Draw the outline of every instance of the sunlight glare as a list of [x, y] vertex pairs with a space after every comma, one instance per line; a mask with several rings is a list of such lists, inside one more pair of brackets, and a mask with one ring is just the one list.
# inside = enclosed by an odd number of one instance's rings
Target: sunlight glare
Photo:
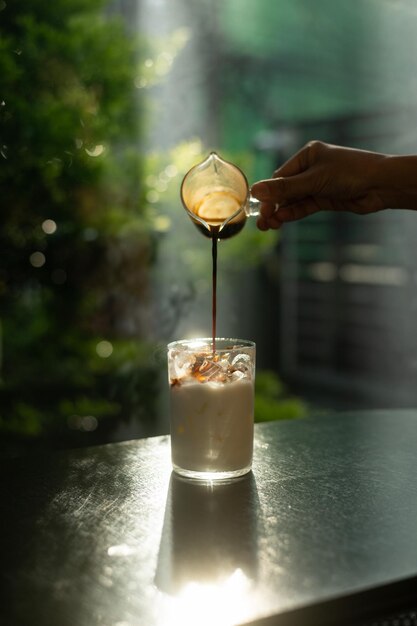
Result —
[[241, 569], [236, 569], [229, 577], [216, 583], [202, 584], [204, 583], [191, 582], [186, 585], [176, 598], [171, 609], [167, 626], [212, 626], [229, 626], [238, 622], [248, 616], [248, 594], [250, 582]]

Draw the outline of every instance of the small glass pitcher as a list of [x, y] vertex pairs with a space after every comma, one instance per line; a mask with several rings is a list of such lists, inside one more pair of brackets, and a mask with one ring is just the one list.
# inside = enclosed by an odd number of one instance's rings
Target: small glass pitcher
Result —
[[224, 239], [238, 233], [244, 227], [247, 217], [253, 215], [259, 215], [259, 201], [251, 197], [248, 182], [243, 172], [235, 165], [223, 159], [216, 152], [212, 152], [205, 160], [191, 168], [182, 181], [181, 190], [181, 199], [184, 207], [192, 221], [203, 234], [212, 238]]

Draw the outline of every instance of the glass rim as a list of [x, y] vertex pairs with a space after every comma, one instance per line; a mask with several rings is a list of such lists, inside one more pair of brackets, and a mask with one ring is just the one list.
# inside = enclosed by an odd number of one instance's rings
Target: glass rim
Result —
[[[219, 353], [229, 352], [238, 349], [256, 348], [256, 345], [254, 341], [250, 340], [235, 338], [230, 338], [216, 337], [215, 340], [216, 348], [215, 352]], [[203, 348], [208, 347], [210, 348], [213, 344], [213, 337], [197, 337], [199, 338], [182, 339], [173, 341], [167, 344], [167, 350], [170, 351], [179, 346], [186, 348], [193, 352], [199, 351]]]

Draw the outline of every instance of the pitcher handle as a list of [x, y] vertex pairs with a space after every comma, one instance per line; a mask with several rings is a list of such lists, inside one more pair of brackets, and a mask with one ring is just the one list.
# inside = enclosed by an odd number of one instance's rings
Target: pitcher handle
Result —
[[259, 216], [260, 212], [260, 201], [250, 196], [248, 198], [247, 204], [246, 202], [245, 212], [248, 217], [251, 216]]

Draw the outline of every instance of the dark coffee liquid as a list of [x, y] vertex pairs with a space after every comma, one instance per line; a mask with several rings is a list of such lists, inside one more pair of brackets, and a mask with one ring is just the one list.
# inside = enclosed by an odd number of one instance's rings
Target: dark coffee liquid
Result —
[[209, 230], [200, 224], [195, 223], [204, 234], [212, 239], [212, 337], [213, 355], [215, 355], [216, 345], [215, 341], [216, 335], [217, 309], [217, 266], [218, 244], [219, 239], [226, 239], [238, 233], [243, 227], [246, 220], [246, 216], [238, 222], [227, 224], [224, 228], [220, 230], [220, 225], [210, 224], [210, 230]]
[[214, 220], [210, 220], [210, 231], [204, 226], [200, 223], [196, 221], [194, 223], [199, 230], [202, 234], [209, 238], [213, 238], [214, 234], [212, 233], [216, 232], [217, 239], [227, 239], [239, 233], [243, 228], [245, 224], [246, 220], [246, 214], [238, 221], [234, 221], [227, 224], [223, 229], [219, 230], [220, 225], [225, 221], [223, 220], [216, 225]]
[[218, 240], [217, 236], [212, 235], [212, 240], [212, 336], [213, 356], [215, 355], [216, 347], [215, 343], [216, 333], [217, 307], [217, 262]]
[[236, 219], [230, 222], [221, 229], [221, 225], [225, 222], [224, 218], [220, 219], [212, 218], [209, 219], [205, 218], [208, 228], [199, 222], [193, 221], [197, 228], [207, 237], [212, 239], [212, 337], [213, 355], [215, 355], [216, 347], [215, 341], [216, 335], [217, 307], [217, 263], [218, 241], [221, 239], [227, 239], [240, 232], [243, 228], [247, 219], [243, 210]]

